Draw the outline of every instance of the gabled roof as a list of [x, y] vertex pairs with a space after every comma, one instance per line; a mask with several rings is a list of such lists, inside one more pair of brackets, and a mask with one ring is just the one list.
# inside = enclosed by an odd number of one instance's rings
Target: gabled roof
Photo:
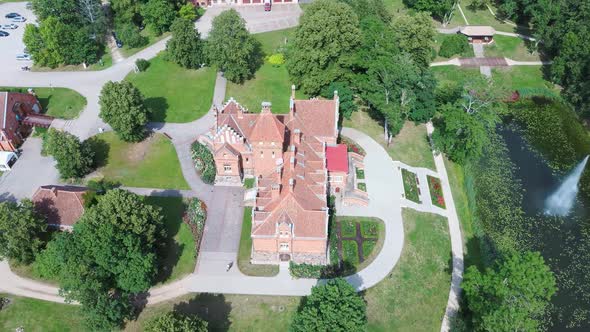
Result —
[[347, 146], [343, 144], [339, 144], [335, 146], [330, 146], [326, 147], [326, 162], [328, 171], [337, 172], [348, 172], [348, 159]]
[[486, 26], [468, 25], [469, 26], [464, 26], [460, 28], [460, 32], [465, 35], [468, 36], [492, 36], [496, 33], [494, 28], [490, 26]]
[[257, 118], [249, 138], [252, 141], [282, 142], [284, 141], [285, 131], [285, 125], [283, 124], [270, 112], [266, 113], [262, 112]]
[[36, 211], [45, 217], [49, 225], [60, 226], [72, 226], [80, 218], [84, 211], [84, 205], [83, 194], [89, 190], [83, 187], [68, 186], [47, 185], [38, 188], [32, 198]]
[[336, 101], [332, 99], [328, 100], [313, 99], [311, 100], [294, 100], [294, 115], [296, 119], [300, 120], [301, 125], [305, 127], [300, 129], [305, 130], [305, 134], [309, 136], [328, 137], [337, 136], [336, 129]]

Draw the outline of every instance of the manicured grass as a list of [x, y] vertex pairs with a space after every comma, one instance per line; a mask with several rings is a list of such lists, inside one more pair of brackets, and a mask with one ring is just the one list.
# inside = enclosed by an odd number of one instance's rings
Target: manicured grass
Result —
[[365, 258], [371, 255], [375, 247], [377, 242], [375, 241], [363, 241], [362, 246], [363, 250], [363, 254]]
[[357, 233], [356, 232], [356, 220], [352, 219], [345, 219], [340, 221], [341, 228], [340, 231], [341, 236], [345, 238], [352, 238], [356, 237]]
[[124, 44], [122, 48], [121, 47], [121, 52], [125, 58], [129, 57], [142, 50], [167, 37], [170, 35], [170, 32], [167, 32], [159, 36], [155, 36], [155, 35], [148, 31], [150, 29], [145, 29], [140, 32], [140, 34], [147, 37], [148, 38], [148, 42], [146, 46], [134, 48], [131, 48]]
[[456, 82], [457, 84], [461, 84], [471, 79], [480, 77], [480, 73], [478, 68], [471, 68], [452, 66], [442, 66], [438, 67], [434, 67], [430, 68], [430, 69], [439, 82], [439, 86], [449, 81]]
[[[498, 31], [511, 32], [515, 32], [516, 27], [500, 20], [495, 17], [488, 9], [489, 8], [474, 10], [468, 7], [469, 2], [464, 2], [461, 6], [466, 17], [470, 25], [481, 25], [492, 26]], [[492, 8], [495, 13], [498, 9]], [[460, 16], [458, 9], [456, 14]], [[523, 34], [531, 34], [528, 31]]]
[[145, 331], [145, 323], [156, 315], [173, 310], [184, 313], [195, 314], [208, 321], [210, 331], [287, 331], [299, 304], [300, 298], [296, 297], [269, 296], [231, 295], [199, 293], [187, 295], [174, 300], [145, 308], [139, 316], [138, 320], [127, 324], [125, 331], [132, 331], [136, 332]]
[[364, 183], [358, 183], [357, 186], [358, 189], [365, 192], [367, 191], [366, 186], [366, 184]]
[[427, 138], [426, 127], [424, 124], [417, 125], [412, 122], [406, 122], [399, 134], [394, 137], [391, 144], [388, 146], [384, 137], [382, 124], [370, 116], [368, 112], [360, 110], [352, 114], [351, 119], [345, 119], [343, 123], [344, 127], [351, 127], [363, 132], [368, 135], [381, 145], [394, 160], [398, 160], [415, 167], [423, 167], [435, 170], [434, 161], [429, 143]]
[[164, 218], [166, 232], [165, 251], [160, 254], [161, 261], [157, 281], [165, 283], [179, 279], [184, 276], [193, 272], [195, 268], [197, 254], [195, 247], [195, 240], [191, 231], [187, 224], [184, 223], [182, 219], [186, 208], [186, 204], [181, 197], [161, 197], [151, 196], [146, 198], [146, 203], [160, 207]]
[[[228, 82], [226, 90], [226, 98], [232, 97], [239, 103], [244, 106], [251, 112], [260, 112], [262, 101], [271, 101], [273, 113], [285, 114], [289, 112], [289, 101], [291, 94], [291, 84], [285, 64], [279, 65], [275, 65], [265, 62], [255, 74], [254, 78], [241, 84], [237, 84]], [[272, 54], [285, 47], [285, 40], [292, 40], [295, 29], [288, 29], [253, 35], [261, 42], [263, 52], [267, 55]], [[296, 90], [296, 98], [301, 99], [308, 98], [301, 92]]]
[[418, 186], [416, 182], [416, 174], [405, 169], [401, 169], [404, 187], [405, 194], [405, 198], [414, 202], [420, 203], [418, 191]]
[[255, 179], [253, 178], [247, 178], [245, 179], [244, 180], [244, 186], [246, 189], [250, 189], [254, 187], [255, 181]]
[[175, 149], [169, 139], [160, 134], [153, 134], [140, 143], [128, 143], [119, 139], [114, 132], [108, 132], [93, 137], [91, 141], [101, 167], [97, 171], [98, 175], [103, 175], [107, 180], [118, 182], [124, 186], [169, 189], [190, 189], [183, 176]]
[[348, 262], [350, 264], [356, 267], [359, 263], [359, 257], [358, 246], [356, 241], [348, 240], [343, 240], [342, 243], [342, 258], [344, 262]]
[[355, 168], [356, 175], [357, 179], [365, 179], [365, 177], [364, 170], [359, 168]]
[[444, 159], [452, 194], [459, 219], [463, 238], [465, 266], [476, 265], [481, 268], [484, 267], [479, 238], [473, 224], [475, 217], [475, 194], [473, 184], [473, 179], [468, 172], [462, 166], [451, 161], [446, 158]]
[[427, 178], [431, 200], [432, 204], [439, 207], [444, 209], [445, 207], [445, 202], [442, 190], [440, 179], [429, 175], [428, 174]]
[[[42, 107], [42, 111], [43, 113], [57, 118], [68, 119], [76, 118], [86, 105], [86, 98], [75, 91], [67, 88], [57, 88], [36, 87], [38, 88], [33, 88]], [[0, 91], [16, 92], [27, 93], [27, 88], [4, 87], [0, 87]]]
[[0, 331], [14, 331], [19, 327], [23, 327], [25, 332], [40, 331], [85, 331], [83, 324], [83, 320], [80, 314], [79, 307], [74, 305], [61, 304], [5, 294], [0, 294], [0, 296], [9, 298], [12, 302], [8, 306], [0, 311]]
[[365, 238], [377, 238], [379, 235], [379, 224], [373, 220], [361, 220], [360, 222], [361, 236]]
[[527, 48], [524, 41], [520, 38], [501, 35], [495, 35], [493, 44], [484, 46], [484, 52], [487, 57], [506, 57], [514, 60], [525, 61], [538, 61], [540, 60], [538, 52], [535, 51], [531, 53]]
[[145, 72], [131, 73], [125, 78], [134, 84], [144, 94], [146, 106], [151, 110], [150, 121], [159, 122], [191, 122], [203, 116], [209, 111], [212, 104], [216, 73], [214, 69], [207, 67], [196, 70], [185, 69], [171, 62], [164, 60], [164, 55], [160, 55], [150, 60], [150, 65]]
[[252, 207], [244, 207], [244, 213], [238, 256], [238, 267], [243, 274], [251, 276], [274, 276], [278, 274], [279, 270], [278, 265], [273, 265], [251, 264], [250, 262], [252, 246], [251, 232], [252, 226]]
[[365, 291], [365, 299], [367, 303], [368, 331], [439, 331], [447, 301], [450, 284], [450, 270], [451, 250], [446, 219], [440, 216], [406, 209], [403, 211], [404, 235], [404, 246], [401, 257], [391, 274], [375, 286]]
[[542, 66], [512, 66], [514, 67], [500, 68], [492, 68], [492, 76], [495, 82], [499, 82], [512, 90], [516, 90], [530, 88], [556, 90], [555, 86], [551, 83], [545, 80], [542, 71]]

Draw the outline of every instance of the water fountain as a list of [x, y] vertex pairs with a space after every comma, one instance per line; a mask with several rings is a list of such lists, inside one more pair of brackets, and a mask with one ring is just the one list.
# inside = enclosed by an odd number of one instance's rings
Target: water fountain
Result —
[[549, 215], [560, 216], [564, 216], [568, 215], [575, 202], [578, 191], [578, 187], [580, 178], [588, 160], [589, 156], [586, 156], [568, 175], [558, 189], [547, 198], [545, 202], [545, 213]]

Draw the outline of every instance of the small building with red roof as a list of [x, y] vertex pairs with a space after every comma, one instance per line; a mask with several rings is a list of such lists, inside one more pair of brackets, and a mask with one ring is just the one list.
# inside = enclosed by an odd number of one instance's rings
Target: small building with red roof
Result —
[[33, 196], [32, 199], [36, 211], [45, 218], [49, 227], [64, 230], [72, 230], [73, 226], [84, 213], [84, 194], [89, 190], [85, 187], [69, 186], [48, 185], [39, 187]]
[[330, 191], [331, 194], [338, 194], [343, 190], [347, 182], [347, 178], [349, 171], [349, 159], [346, 144], [338, 144], [335, 146], [326, 146], [326, 167], [328, 171], [328, 176]]

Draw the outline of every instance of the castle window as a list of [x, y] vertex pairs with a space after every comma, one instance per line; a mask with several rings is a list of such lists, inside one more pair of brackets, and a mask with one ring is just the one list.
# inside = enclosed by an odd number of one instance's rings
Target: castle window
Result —
[[283, 251], [288, 251], [289, 249], [289, 244], [287, 243], [280, 243], [280, 250]]
[[275, 157], [275, 153], [273, 150], [272, 155], [273, 160]]
[[227, 173], [231, 173], [232, 169], [231, 165], [228, 164], [224, 164], [224, 172]]

